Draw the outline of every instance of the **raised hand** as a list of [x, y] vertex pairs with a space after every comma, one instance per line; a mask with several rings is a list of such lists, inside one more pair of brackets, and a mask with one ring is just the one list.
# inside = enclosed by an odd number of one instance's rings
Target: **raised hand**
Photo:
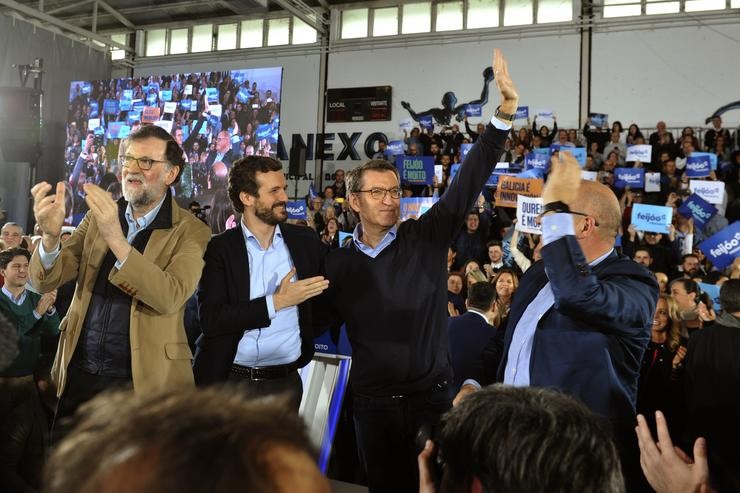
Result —
[[495, 48], [493, 58], [493, 70], [497, 87], [501, 95], [501, 110], [506, 113], [515, 114], [517, 107], [519, 98], [517, 90], [509, 74], [507, 62], [500, 50]]
[[52, 188], [52, 186], [46, 182], [40, 182], [31, 189], [31, 192], [34, 202], [33, 208], [35, 220], [43, 232], [42, 242], [45, 250], [50, 251], [54, 250], [58, 244], [61, 231], [66, 216], [65, 203], [65, 186], [63, 182], [58, 182], [56, 186], [56, 190], [54, 194], [48, 195]]
[[581, 181], [581, 169], [576, 159], [569, 152], [560, 152], [558, 157], [551, 158], [551, 171], [542, 193], [543, 203], [547, 203], [561, 201], [568, 205], [572, 204], [575, 200], [577, 196]]
[[296, 269], [292, 268], [290, 272], [282, 279], [278, 288], [273, 297], [273, 303], [276, 311], [286, 307], [295, 306], [311, 298], [319, 295], [328, 288], [330, 282], [321, 276], [318, 276], [291, 282], [292, 277], [296, 274]]

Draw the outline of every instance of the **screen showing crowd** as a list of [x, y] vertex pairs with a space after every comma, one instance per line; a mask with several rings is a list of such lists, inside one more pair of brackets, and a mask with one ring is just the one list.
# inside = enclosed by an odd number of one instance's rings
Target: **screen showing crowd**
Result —
[[70, 87], [65, 152], [65, 181], [69, 186], [67, 192], [67, 224], [78, 225], [87, 211], [83, 183], [94, 183], [111, 192], [116, 200], [121, 196], [120, 176], [125, 152], [125, 138], [143, 124], [154, 124], [168, 131], [182, 147], [187, 164], [173, 193], [181, 206], [193, 201], [208, 203], [219, 190], [225, 189], [227, 174], [232, 162], [245, 155], [261, 155], [275, 157], [279, 132], [282, 67], [268, 68], [166, 75], [96, 81], [73, 81]]

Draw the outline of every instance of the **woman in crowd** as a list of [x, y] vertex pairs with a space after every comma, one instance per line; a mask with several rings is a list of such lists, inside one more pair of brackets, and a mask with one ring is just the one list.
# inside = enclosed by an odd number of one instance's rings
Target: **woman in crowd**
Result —
[[458, 272], [450, 272], [448, 275], [448, 312], [450, 316], [456, 316], [466, 312], [465, 303], [465, 283], [463, 275]]
[[624, 134], [623, 136], [624, 129], [620, 121], [614, 121], [612, 125], [612, 132], [617, 132], [620, 136], [619, 141], [621, 142], [625, 142], [626, 138]]
[[478, 268], [470, 268], [465, 274], [467, 288], [478, 282], [488, 282], [486, 275]]
[[553, 115], [553, 128], [551, 132], [548, 127], [544, 125], [538, 130], [537, 125], [536, 117], [534, 118], [532, 126], [532, 132], [533, 136], [538, 136], [540, 139], [540, 143], [541, 147], [549, 147], [558, 132], [557, 121], [556, 123], [555, 119]]
[[671, 297], [675, 302], [675, 313], [670, 314], [674, 324], [678, 329], [680, 334], [683, 339], [687, 340], [694, 331], [700, 329], [706, 324], [712, 321], [717, 317], [711, 307], [711, 302], [705, 294], [701, 292], [698, 285], [695, 281], [683, 278], [679, 278], [672, 281], [669, 287]]
[[626, 138], [626, 145], [633, 145], [637, 144], [636, 140], [639, 138], [644, 139], [644, 137], [637, 124], [633, 123], [629, 127]]
[[694, 133], [694, 129], [691, 127], [685, 127], [682, 131], [681, 139], [678, 139], [678, 142], [682, 142], [687, 136], [691, 138], [692, 145], [697, 152], [701, 149], [699, 140], [697, 138]]
[[468, 260], [463, 266], [462, 272], [466, 275], [468, 275], [471, 271], [476, 270], [480, 271], [481, 269], [480, 264], [475, 260]]
[[666, 416], [668, 422], [672, 429], [671, 434], [679, 431], [675, 428], [682, 420], [680, 391], [682, 386], [683, 364], [687, 351], [686, 344], [682, 345], [678, 326], [674, 325], [670, 317], [670, 304], [674, 303], [667, 294], [661, 294], [658, 300], [651, 330], [651, 339], [644, 354], [638, 383], [637, 402], [637, 412], [644, 415], [653, 430], [655, 429], [655, 410], [661, 410]]
[[326, 225], [321, 235], [321, 241], [331, 249], [339, 248], [339, 225], [338, 220], [334, 217], [327, 219]]
[[509, 268], [502, 268], [491, 281], [495, 288], [495, 292], [493, 316], [491, 323], [497, 328], [501, 327], [503, 323], [508, 315], [513, 295], [518, 288], [519, 280], [515, 271]]

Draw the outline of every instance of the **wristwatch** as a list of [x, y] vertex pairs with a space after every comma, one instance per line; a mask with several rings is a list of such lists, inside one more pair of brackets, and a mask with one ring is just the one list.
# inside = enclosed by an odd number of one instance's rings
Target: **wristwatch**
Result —
[[496, 118], [510, 122], [511, 122], [515, 119], [515, 115], [514, 114], [506, 113], [502, 111], [501, 112], [500, 105], [496, 108], [494, 115]]

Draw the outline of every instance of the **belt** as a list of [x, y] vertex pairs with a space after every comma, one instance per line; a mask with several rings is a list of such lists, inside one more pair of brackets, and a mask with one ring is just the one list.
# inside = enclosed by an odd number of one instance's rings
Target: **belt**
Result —
[[233, 363], [231, 367], [231, 373], [252, 380], [265, 380], [282, 378], [286, 377], [299, 368], [297, 362], [287, 364], [262, 367], [249, 367]]

